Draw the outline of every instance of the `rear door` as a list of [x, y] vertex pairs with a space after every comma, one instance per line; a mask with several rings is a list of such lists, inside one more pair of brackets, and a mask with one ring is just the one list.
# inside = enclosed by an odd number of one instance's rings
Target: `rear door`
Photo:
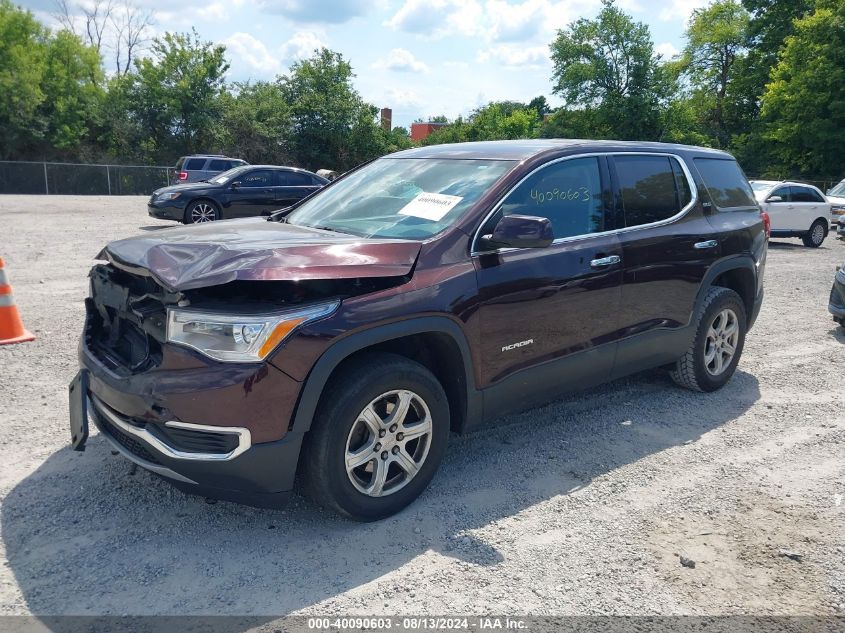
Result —
[[276, 208], [277, 171], [269, 169], [254, 169], [241, 174], [237, 180], [237, 185], [229, 190], [230, 209], [226, 212], [226, 217], [243, 217], [260, 215]]
[[829, 217], [829, 206], [819, 193], [810, 187], [803, 186], [791, 185], [792, 201], [795, 217], [798, 224], [797, 230], [809, 231], [810, 227], [816, 219], [823, 218], [827, 221]]
[[556, 239], [550, 247], [486, 250], [477, 236], [473, 256], [479, 290], [480, 368], [482, 383], [490, 389], [485, 397], [485, 409], [500, 414], [514, 407], [521, 408], [563, 392], [608, 379], [615, 354], [620, 296], [621, 254], [613, 217], [607, 206], [610, 200], [609, 177], [605, 156], [592, 156], [559, 160], [536, 169], [509, 193], [479, 231], [479, 236], [490, 234], [501, 216], [515, 214], [545, 217], [551, 221]]
[[291, 170], [278, 170], [279, 186], [277, 187], [276, 204], [277, 208], [289, 207], [319, 188], [315, 183], [313, 178], [308, 174]]
[[697, 198], [691, 171], [681, 157], [668, 154], [637, 153], [613, 155], [612, 162], [618, 200], [622, 206], [625, 228], [619, 233], [624, 266], [619, 320], [625, 339], [620, 344], [613, 376], [620, 376], [677, 359], [675, 340], [690, 321], [700, 285], [709, 267], [720, 257], [720, 247], [716, 232], [706, 219], [703, 206]]

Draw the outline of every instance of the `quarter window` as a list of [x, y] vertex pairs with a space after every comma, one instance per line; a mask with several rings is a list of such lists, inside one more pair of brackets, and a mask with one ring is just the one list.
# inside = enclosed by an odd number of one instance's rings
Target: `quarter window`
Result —
[[310, 176], [298, 172], [282, 171], [278, 173], [281, 186], [310, 186], [312, 183]]
[[556, 239], [604, 231], [604, 208], [598, 158], [591, 157], [560, 161], [539, 170], [525, 180], [505, 198], [499, 210], [482, 230], [482, 234], [490, 234], [503, 215], [525, 215], [549, 218]]
[[685, 174], [675, 159], [663, 156], [633, 155], [631, 156], [615, 156], [614, 160], [625, 214], [625, 223], [627, 227], [649, 224], [668, 219], [678, 214], [693, 198]]
[[757, 208], [757, 204], [751, 187], [736, 161], [729, 158], [722, 159], [696, 158], [695, 164], [699, 171], [712, 201], [719, 210], [746, 209], [750, 207]]

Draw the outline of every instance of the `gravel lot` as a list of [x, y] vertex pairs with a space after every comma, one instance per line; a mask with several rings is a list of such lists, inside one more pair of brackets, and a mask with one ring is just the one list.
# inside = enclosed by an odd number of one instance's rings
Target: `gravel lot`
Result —
[[[490, 430], [451, 439], [446, 459], [428, 492], [401, 515], [375, 524], [348, 523], [297, 498], [283, 511], [258, 510], [184, 495], [111, 453], [103, 439], [94, 436], [84, 454], [68, 448], [66, 387], [76, 370], [76, 345], [82, 323], [87, 271], [100, 247], [109, 240], [170, 225], [147, 217], [144, 198], [0, 196], [0, 246], [26, 326], [38, 336], [34, 343], [0, 347], [0, 498], [0, 614], [423, 614], [494, 613], [513, 614], [845, 614], [845, 421], [841, 369], [845, 356], [845, 339], [825, 310], [835, 266], [845, 258], [845, 247], [830, 236], [820, 250], [803, 248], [798, 240], [777, 240], [770, 247], [764, 306], [733, 381], [718, 394], [694, 394], [675, 387], [661, 371], [641, 374], [505, 420]], [[693, 569], [681, 565], [680, 556], [696, 561]]]

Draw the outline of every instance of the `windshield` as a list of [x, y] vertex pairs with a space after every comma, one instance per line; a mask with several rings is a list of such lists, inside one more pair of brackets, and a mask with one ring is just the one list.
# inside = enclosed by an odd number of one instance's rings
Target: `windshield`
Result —
[[775, 183], [769, 182], [756, 181], [751, 181], [750, 184], [752, 188], [755, 192], [763, 192], [767, 191], [772, 188]]
[[845, 196], [845, 180], [828, 191], [828, 195], [837, 196]]
[[379, 237], [413, 239], [424, 239], [434, 235], [454, 223], [494, 183], [514, 165], [513, 161], [484, 160], [416, 159], [382, 158], [349, 175], [304, 203], [287, 217], [287, 222], [296, 225], [328, 229], [365, 237]]
[[233, 179], [243, 172], [248, 166], [241, 165], [223, 172], [208, 180], [210, 182], [216, 184], [224, 184]]

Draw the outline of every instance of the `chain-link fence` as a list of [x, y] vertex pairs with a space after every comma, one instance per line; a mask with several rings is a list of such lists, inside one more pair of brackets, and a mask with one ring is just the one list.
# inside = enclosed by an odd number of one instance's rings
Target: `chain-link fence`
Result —
[[0, 194], [129, 195], [148, 195], [156, 189], [171, 184], [173, 177], [173, 169], [168, 167], [64, 163], [16, 161], [0, 161]]

